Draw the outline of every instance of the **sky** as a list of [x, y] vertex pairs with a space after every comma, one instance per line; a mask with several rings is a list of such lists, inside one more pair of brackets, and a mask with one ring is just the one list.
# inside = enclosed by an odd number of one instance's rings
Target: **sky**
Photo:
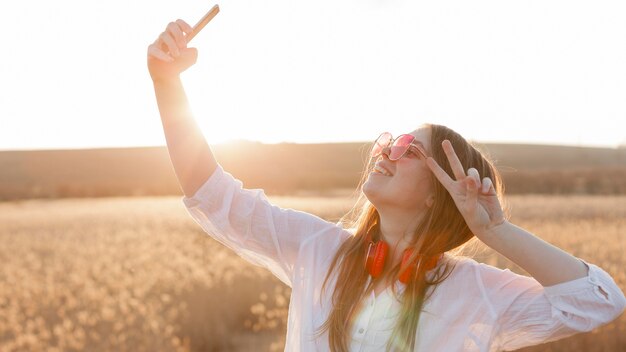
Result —
[[273, 143], [284, 142], [307, 143], [370, 141], [383, 131], [406, 134], [425, 122], [447, 125], [471, 140], [483, 142], [529, 143], [613, 147], [626, 144], [626, 2], [621, 1], [513, 1], [317, 0], [246, 0], [211, 2], [195, 0], [162, 1], [28, 0], [0, 3], [0, 150], [69, 149], [166, 145], [146, 64], [146, 50], [171, 21], [181, 18], [192, 25], [217, 2], [221, 11], [190, 44], [199, 50], [198, 62], [182, 75], [194, 115], [210, 144], [242, 139]]

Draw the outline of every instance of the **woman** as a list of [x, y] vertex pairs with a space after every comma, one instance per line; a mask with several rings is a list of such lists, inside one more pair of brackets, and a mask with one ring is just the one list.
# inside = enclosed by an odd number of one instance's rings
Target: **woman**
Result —
[[[191, 115], [179, 75], [196, 61], [197, 51], [186, 46], [185, 35], [192, 30], [183, 20], [169, 23], [166, 29], [148, 49], [148, 63], [172, 163], [185, 195], [184, 202], [190, 213], [207, 233], [252, 263], [266, 267], [292, 289], [285, 351], [377, 351], [381, 350], [448, 351], [485, 351], [510, 350], [558, 339], [605, 324], [619, 316], [626, 305], [625, 296], [606, 272], [551, 245], [507, 221], [500, 202], [502, 189], [498, 172], [480, 153], [455, 132], [443, 126], [425, 125], [410, 133], [394, 138], [388, 133], [381, 134], [372, 147], [372, 160], [359, 187], [363, 196], [353, 211], [338, 224], [329, 223], [313, 215], [271, 205], [261, 190], [248, 190], [218, 165]], [[451, 253], [474, 236], [533, 275], [528, 277], [501, 270]]]

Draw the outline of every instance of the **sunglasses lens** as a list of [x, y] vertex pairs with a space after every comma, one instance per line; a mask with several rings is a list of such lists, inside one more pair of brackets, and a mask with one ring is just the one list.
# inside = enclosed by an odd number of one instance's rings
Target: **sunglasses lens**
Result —
[[414, 136], [408, 134], [404, 134], [396, 138], [396, 139], [391, 147], [389, 158], [392, 160], [397, 160], [401, 158], [406, 152], [415, 138]]
[[372, 148], [371, 156], [376, 157], [381, 154], [383, 149], [387, 146], [388, 146], [391, 141], [392, 137], [390, 133], [386, 132], [385, 132], [378, 137], [374, 144]]

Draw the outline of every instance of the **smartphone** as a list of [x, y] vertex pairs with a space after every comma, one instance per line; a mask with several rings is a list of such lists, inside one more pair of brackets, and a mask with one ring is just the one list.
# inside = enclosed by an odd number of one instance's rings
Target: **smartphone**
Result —
[[192, 31], [185, 36], [186, 40], [188, 44], [215, 16], [219, 11], [219, 6], [216, 4], [200, 19], [192, 29]]

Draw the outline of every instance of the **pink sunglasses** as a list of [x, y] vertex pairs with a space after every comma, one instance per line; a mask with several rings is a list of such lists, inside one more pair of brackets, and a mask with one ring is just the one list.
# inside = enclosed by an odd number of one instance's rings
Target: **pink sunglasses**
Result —
[[391, 133], [387, 132], [383, 132], [375, 141], [371, 152], [371, 158], [375, 158], [381, 155], [385, 147], [391, 146], [388, 154], [388, 158], [393, 161], [398, 160], [403, 157], [410, 148], [410, 147], [414, 147], [425, 160], [427, 157], [426, 153], [420, 145], [414, 143], [415, 137], [409, 134], [402, 134], [394, 139]]

